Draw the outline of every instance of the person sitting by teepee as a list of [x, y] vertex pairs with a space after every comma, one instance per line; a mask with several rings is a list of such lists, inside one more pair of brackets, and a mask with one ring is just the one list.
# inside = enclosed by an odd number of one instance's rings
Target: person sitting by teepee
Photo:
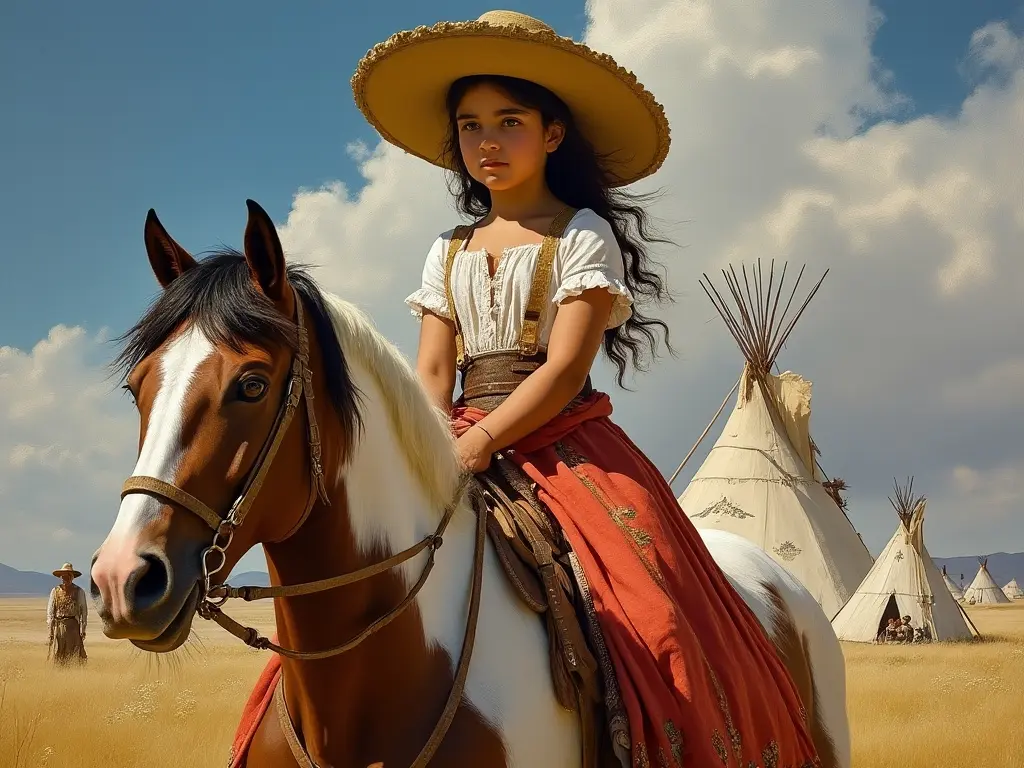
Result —
[[914, 636], [914, 629], [911, 623], [911, 616], [905, 615], [897, 626], [897, 637], [899, 642], [904, 643], [912, 643]]
[[895, 643], [899, 641], [899, 634], [898, 630], [899, 624], [898, 620], [894, 618], [890, 618], [885, 630], [884, 641], [886, 643]]
[[874, 644], [880, 644], [885, 642], [886, 635], [887, 631], [889, 625], [883, 625], [880, 621], [879, 625], [878, 630], [873, 641]]

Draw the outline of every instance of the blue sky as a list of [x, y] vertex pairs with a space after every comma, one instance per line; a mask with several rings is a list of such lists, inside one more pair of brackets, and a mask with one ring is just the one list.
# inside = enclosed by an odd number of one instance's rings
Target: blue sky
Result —
[[[1015, 255], [1024, 236], [1023, 186], [1011, 164], [1024, 124], [1024, 3], [1005, 0], [882, 0], [871, 46], [886, 91], [900, 93], [900, 105], [853, 137], [816, 134], [856, 104], [883, 104], [867, 66], [865, 0], [771, 0], [748, 17], [743, 0], [595, 0], [595, 37], [637, 71], [665, 105], [673, 127], [673, 150], [656, 180], [666, 193], [650, 210], [661, 221], [681, 222], [667, 234], [686, 249], [663, 254], [679, 304], [663, 309], [681, 354], [634, 381], [635, 392], [612, 391], [617, 420], [668, 476], [734, 384], [740, 361], [734, 345], [695, 282], [704, 269], [715, 275], [725, 259], [781, 258], [833, 270], [780, 362], [814, 381], [813, 435], [822, 447], [824, 467], [851, 483], [851, 519], [876, 553], [892, 534], [891, 478], [913, 473], [930, 498], [929, 546], [936, 556], [1024, 549], [1024, 455], [1018, 438], [1024, 428], [1024, 306], [1024, 267]], [[479, 16], [489, 5], [469, 0], [367, 4], [308, 2], [125, 3], [6, 3], [0, 16], [0, 563], [42, 570], [50, 560], [84, 562], [109, 528], [120, 485], [134, 458], [138, 416], [98, 366], [114, 349], [91, 340], [105, 326], [115, 336], [134, 323], [157, 289], [141, 244], [146, 211], [154, 206], [173, 235], [192, 251], [239, 242], [245, 221], [244, 198], [258, 199], [283, 226], [295, 201], [295, 218], [283, 230], [290, 250], [322, 260], [321, 283], [367, 305], [381, 330], [411, 356], [417, 330], [400, 299], [415, 287], [428, 243], [450, 220], [435, 171], [392, 150], [364, 168], [345, 149], [356, 140], [374, 148], [379, 140], [353, 105], [348, 79], [365, 50], [400, 28]], [[581, 38], [587, 18], [584, 0], [554, 3], [532, 0], [502, 4], [545, 19], [561, 33]], [[374, 178], [369, 196], [355, 205], [337, 192], [295, 195], [340, 180], [350, 195], [364, 186], [363, 172]], [[65, 330], [30, 359], [2, 348], [31, 349], [57, 324], [85, 327], [88, 339]], [[674, 486], [680, 492], [709, 451], [721, 421]], [[601, 363], [594, 370], [599, 387], [611, 384]]]
[[[0, 344], [28, 348], [57, 323], [123, 331], [138, 315], [156, 287], [142, 251], [142, 226], [147, 209], [153, 206], [180, 241], [197, 250], [237, 237], [244, 222], [244, 198], [258, 199], [278, 222], [285, 219], [294, 191], [339, 179], [358, 189], [362, 180], [344, 148], [352, 140], [376, 141], [352, 102], [348, 80], [360, 55], [397, 28], [448, 19], [472, 18], [489, 9], [489, 4], [464, 0], [359, 4], [358, 12], [348, 3], [215, 2], [142, 3], [118, 1], [98, 4], [71, 2], [6, 4], [0, 31], [0, 227], [3, 234], [3, 270], [0, 279]], [[874, 54], [893, 75], [893, 86], [911, 100], [901, 119], [921, 112], [953, 114], [971, 87], [960, 69], [972, 31], [989, 21], [1006, 19], [1017, 32], [1024, 27], [1024, 4], [1007, 0], [886, 0], [878, 5], [886, 18], [875, 38]], [[529, 1], [504, 5], [545, 19], [560, 32], [579, 38], [585, 22], [584, 4]]]

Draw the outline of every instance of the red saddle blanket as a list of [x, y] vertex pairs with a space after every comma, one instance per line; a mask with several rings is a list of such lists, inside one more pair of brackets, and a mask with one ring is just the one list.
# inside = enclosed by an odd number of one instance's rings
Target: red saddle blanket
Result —
[[[231, 747], [229, 768], [241, 768], [245, 765], [248, 749], [263, 718], [273, 702], [274, 693], [281, 676], [281, 659], [277, 654], [273, 654], [258, 679], [245, 707]], [[272, 639], [276, 642], [276, 637]]]

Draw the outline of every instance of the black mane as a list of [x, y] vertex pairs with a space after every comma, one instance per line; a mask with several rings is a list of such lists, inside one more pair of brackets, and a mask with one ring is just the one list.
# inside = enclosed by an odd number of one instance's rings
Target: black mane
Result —
[[[297, 348], [297, 330], [255, 286], [243, 253], [225, 247], [215, 251], [173, 281], [158, 296], [140, 320], [124, 334], [116, 339], [122, 348], [111, 365], [122, 380], [145, 358], [161, 346], [176, 329], [186, 324], [195, 324], [211, 342], [227, 346], [238, 353], [247, 345], [283, 344], [294, 352]], [[358, 396], [321, 291], [303, 265], [287, 265], [287, 276], [302, 300], [307, 322], [315, 328], [323, 357], [322, 364], [330, 400], [337, 414], [347, 440], [351, 440], [361, 425]]]

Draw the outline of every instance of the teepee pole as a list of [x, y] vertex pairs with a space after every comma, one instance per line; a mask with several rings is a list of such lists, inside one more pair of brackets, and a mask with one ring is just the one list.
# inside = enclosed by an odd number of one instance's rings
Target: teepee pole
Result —
[[[726, 289], [721, 293], [705, 272], [699, 282], [743, 354], [754, 380], [760, 389], [772, 419], [782, 426], [782, 419], [773, 393], [768, 386], [766, 379], [781, 349], [828, 274], [828, 268], [811, 289], [790, 317], [790, 312], [807, 265], [800, 269], [780, 315], [779, 310], [785, 283], [788, 264], [784, 262], [776, 285], [775, 262], [772, 258], [766, 284], [761, 258], [749, 271], [744, 263], [738, 273], [732, 264], [722, 271]], [[673, 483], [720, 416], [732, 394], [740, 384], [739, 380], [714, 417], [669, 480], [669, 484]], [[733, 297], [731, 303], [725, 299], [723, 292]], [[818, 466], [828, 478], [819, 461]]]
[[668, 482], [670, 487], [681, 471], [717, 421], [733, 394], [737, 389], [742, 378], [742, 374], [723, 401], [720, 407], [711, 421], [701, 435], [672, 475]]
[[961, 613], [967, 622], [975, 633], [978, 638], [982, 637], [982, 635], [973, 622], [966, 611], [963, 607], [959, 601], [954, 600]]

